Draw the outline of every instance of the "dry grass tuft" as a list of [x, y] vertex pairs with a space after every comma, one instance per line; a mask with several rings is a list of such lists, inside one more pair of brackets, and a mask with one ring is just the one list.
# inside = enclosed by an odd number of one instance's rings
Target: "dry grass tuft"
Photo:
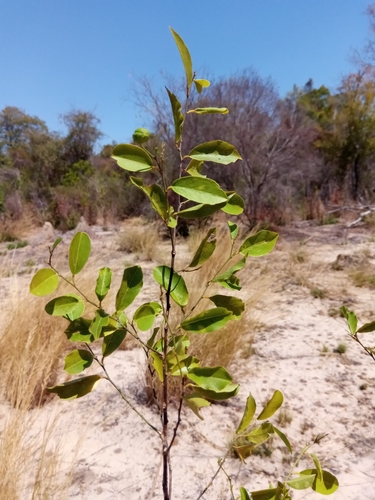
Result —
[[158, 260], [158, 250], [161, 240], [161, 228], [159, 224], [152, 224], [148, 223], [142, 218], [132, 219], [132, 223], [126, 227], [124, 231], [120, 232], [117, 241], [119, 250], [126, 252], [135, 254], [140, 256], [147, 260]]
[[2, 369], [1, 392], [8, 399], [13, 407], [25, 409], [41, 405], [47, 398], [45, 388], [56, 383], [61, 366], [61, 360], [63, 353], [67, 350], [69, 343], [63, 332], [66, 327], [66, 320], [48, 316], [45, 312], [41, 299], [30, 295], [27, 290], [17, 293], [14, 301], [10, 306], [5, 318], [4, 328], [0, 338], [0, 364]]

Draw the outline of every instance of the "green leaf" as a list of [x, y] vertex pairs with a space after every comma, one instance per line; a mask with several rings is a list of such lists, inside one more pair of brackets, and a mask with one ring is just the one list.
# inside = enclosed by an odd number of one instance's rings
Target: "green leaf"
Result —
[[342, 306], [340, 309], [341, 312], [346, 319], [349, 327], [350, 332], [353, 336], [357, 331], [358, 321], [357, 317], [354, 312], [350, 311], [346, 306]]
[[224, 367], [220, 366], [214, 367], [197, 367], [190, 369], [187, 377], [191, 380], [201, 388], [207, 390], [218, 392], [222, 391], [232, 383], [232, 378], [228, 372]]
[[128, 307], [134, 300], [141, 290], [143, 285], [143, 274], [142, 270], [140, 266], [134, 266], [125, 269], [123, 275], [122, 282], [116, 296], [116, 311], [118, 312], [122, 311]]
[[203, 88], [206, 88], [210, 86], [210, 82], [208, 80], [204, 79], [194, 79], [194, 83], [197, 91], [199, 94], [202, 92]]
[[184, 67], [186, 75], [187, 85], [188, 89], [191, 86], [193, 79], [192, 60], [189, 51], [181, 37], [170, 27], [170, 30], [172, 34], [180, 54]]
[[313, 453], [311, 453], [310, 456], [313, 460], [317, 471], [317, 478], [321, 481], [323, 478], [323, 474], [320, 462], [317, 456]]
[[[173, 272], [171, 287], [170, 291], [172, 299], [180, 306], [183, 307], [187, 305], [189, 297], [188, 291], [184, 280], [182, 276], [175, 272]], [[154, 269], [153, 274], [154, 278], [157, 283], [164, 288], [165, 291], [168, 291], [170, 279], [171, 269], [167, 266], [158, 266]]]
[[147, 342], [147, 346], [152, 348], [154, 345], [156, 336], [160, 329], [160, 327], [158, 327], [153, 329], [153, 332], [151, 336], [148, 340]]
[[44, 268], [37, 271], [32, 280], [30, 284], [30, 291], [33, 295], [38, 296], [43, 296], [48, 295], [55, 291], [58, 286], [59, 281], [58, 276], [55, 271], [49, 268]]
[[57, 246], [61, 243], [62, 239], [61, 237], [58, 237], [54, 242], [52, 246], [52, 251], [54, 251]]
[[103, 311], [98, 309], [95, 313], [95, 317], [91, 323], [89, 329], [90, 333], [94, 336], [95, 340], [99, 339], [101, 337], [102, 331], [103, 328], [108, 325], [109, 321], [109, 315]]
[[65, 357], [64, 369], [67, 373], [72, 374], [77, 374], [82, 372], [92, 364], [94, 358], [92, 354], [87, 350], [78, 349], [80, 350], [75, 350]]
[[241, 259], [232, 266], [226, 271], [222, 273], [212, 280], [214, 282], [218, 282], [225, 281], [231, 278], [233, 274], [235, 274], [246, 266], [246, 259], [247, 258], [243, 257]]
[[183, 177], [174, 181], [171, 187], [173, 191], [187, 199], [195, 202], [210, 205], [216, 205], [225, 201], [227, 201], [227, 197], [225, 193], [216, 182], [210, 179], [194, 177]]
[[176, 96], [166, 88], [171, 104], [174, 122], [175, 130], [175, 143], [179, 142], [181, 138], [182, 130], [184, 121], [184, 117], [182, 113], [181, 112], [181, 105]]
[[103, 268], [99, 270], [99, 274], [97, 279], [95, 292], [97, 297], [100, 302], [103, 301], [106, 296], [107, 295], [110, 288], [112, 277], [112, 272], [110, 268], [106, 267]]
[[218, 307], [222, 307], [232, 312], [234, 319], [239, 319], [244, 311], [245, 309], [245, 304], [241, 299], [234, 297], [223, 295], [215, 295], [208, 298]]
[[64, 332], [67, 336], [68, 339], [72, 342], [85, 342], [89, 343], [94, 341], [95, 339], [89, 330], [91, 324], [91, 320], [79, 317], [78, 318], [70, 322], [69, 326]]
[[236, 434], [239, 434], [243, 432], [250, 424], [252, 420], [256, 410], [256, 404], [255, 400], [251, 394], [250, 394], [247, 399], [246, 401], [246, 405], [243, 416], [239, 425], [236, 431]]
[[191, 395], [186, 395], [185, 394], [184, 399], [188, 407], [202, 420], [204, 420], [204, 419], [199, 412], [200, 408], [209, 406], [211, 403], [206, 400], [198, 395], [199, 394], [189, 394]]
[[[172, 354], [167, 360], [168, 362], [168, 367], [171, 376], [183, 376], [187, 374], [193, 367], [200, 367], [200, 362], [197, 357], [191, 356], [181, 355], [176, 357], [176, 353], [174, 359], [173, 358]], [[168, 354], [173, 352], [171, 350]]]
[[197, 333], [207, 333], [219, 330], [221, 328], [226, 325], [232, 316], [232, 312], [226, 309], [227, 308], [217, 307], [203, 312], [197, 315], [192, 318], [189, 318], [182, 322], [180, 326], [186, 331]]
[[227, 191], [228, 200], [227, 204], [222, 208], [222, 211], [230, 215], [239, 215], [243, 212], [245, 204], [243, 198], [239, 195], [236, 193], [228, 193]]
[[215, 279], [214, 281], [218, 283], [225, 288], [238, 291], [242, 289], [239, 278], [234, 275], [233, 275], [228, 278], [229, 279], [223, 280], [219, 280]]
[[259, 490], [251, 492], [251, 499], [254, 500], [277, 500], [279, 499], [275, 496], [279, 493], [278, 488], [271, 488], [269, 489]]
[[237, 395], [239, 391], [239, 384], [230, 384], [223, 390], [219, 392], [208, 390], [203, 389], [198, 386], [193, 386], [194, 390], [200, 394], [203, 398], [214, 401], [223, 401], [231, 398]]
[[235, 240], [237, 238], [239, 230], [237, 225], [234, 223], [230, 221], [228, 221], [228, 225], [230, 233], [230, 236], [232, 240]]
[[205, 162], [209, 161], [218, 163], [226, 165], [233, 163], [242, 158], [234, 146], [224, 141], [218, 140], [213, 140], [215, 141], [206, 142], [199, 145], [194, 148], [188, 155], [189, 158]]
[[75, 316], [79, 311], [80, 313], [77, 317], [81, 315], [84, 309], [84, 304], [82, 300], [77, 296], [73, 294], [66, 294], [66, 295], [53, 299], [45, 305], [45, 311], [49, 314], [53, 316], [67, 316], [73, 321], [75, 317], [72, 320], [72, 315]]
[[278, 234], [270, 231], [263, 230], [246, 239], [244, 243], [240, 246], [239, 252], [246, 257], [250, 256], [255, 257], [262, 256], [269, 253], [274, 247], [278, 238]]
[[145, 172], [151, 170], [153, 166], [153, 159], [149, 153], [139, 146], [127, 144], [120, 144], [113, 149], [113, 153], [112, 157], [117, 163], [120, 167], [128, 171], [135, 172]]
[[145, 128], [137, 128], [134, 132], [132, 138], [133, 136], [133, 141], [138, 144], [142, 144], [146, 142], [150, 139], [151, 135], [149, 131]]
[[367, 333], [375, 331], [375, 321], [374, 321], [365, 324], [356, 331], [359, 333]]
[[163, 382], [163, 362], [160, 354], [150, 350], [149, 355], [152, 361], [152, 364], [158, 376], [160, 381]]
[[290, 453], [292, 453], [292, 448], [288, 439], [286, 435], [280, 430], [274, 426], [273, 427], [273, 428], [275, 432], [280, 438], [284, 443]]
[[265, 420], [269, 418], [280, 408], [283, 403], [284, 397], [283, 399], [283, 394], [278, 390], [276, 390], [269, 401], [266, 404], [262, 411], [257, 418], [257, 420]]
[[150, 302], [142, 305], [138, 308], [134, 314], [133, 319], [136, 323], [138, 328], [142, 331], [146, 331], [150, 329], [153, 325], [157, 315], [163, 310], [159, 304], [154, 302]]
[[99, 375], [89, 375], [91, 376], [84, 377], [51, 387], [47, 387], [47, 390], [52, 393], [55, 393], [62, 399], [70, 400], [82, 397], [89, 393], [94, 389], [98, 382], [102, 377]]
[[240, 488], [240, 500], [251, 500], [251, 498], [249, 494], [245, 488], [241, 487]]
[[83, 232], [77, 232], [73, 238], [70, 245], [69, 254], [69, 266], [72, 276], [78, 274], [83, 268], [87, 262], [90, 255], [91, 249], [91, 243], [90, 238], [87, 233]]
[[230, 111], [226, 108], [209, 107], [206, 107], [202, 108], [198, 108], [190, 110], [186, 113], [206, 114], [228, 114], [229, 112]]
[[269, 429], [264, 427], [262, 424], [260, 427], [256, 428], [246, 435], [246, 439], [252, 443], [259, 445], [260, 444], [268, 440], [270, 436]]
[[143, 192], [146, 194], [150, 201], [153, 208], [161, 217], [165, 221], [169, 219], [168, 205], [166, 195], [162, 188], [159, 185], [155, 184], [149, 186], [144, 184], [140, 178], [130, 177], [131, 182]]
[[208, 217], [212, 215], [221, 209], [227, 202], [222, 202], [222, 203], [215, 205], [199, 204], [187, 209], [180, 211], [175, 214], [183, 218], [188, 219], [203, 218]]
[[315, 475], [316, 476], [315, 480], [311, 486], [312, 489], [318, 493], [325, 495], [329, 495], [333, 493], [338, 489], [339, 483], [337, 478], [329, 472], [325, 470], [322, 470], [323, 480], [318, 479], [318, 473], [317, 469], [307, 469], [300, 472], [300, 475], [307, 475], [305, 476]]
[[194, 257], [188, 267], [195, 267], [199, 266], [205, 262], [210, 258], [214, 251], [216, 247], [216, 228], [211, 228], [203, 239], [195, 253]]
[[127, 331], [123, 329], [116, 329], [112, 334], [104, 336], [103, 340], [102, 349], [102, 354], [104, 358], [110, 355], [119, 347], [126, 337]]
[[315, 478], [316, 480], [316, 474], [306, 475], [302, 474], [304, 475], [292, 479], [285, 482], [292, 488], [298, 490], [302, 490], [310, 488], [314, 482]]
[[201, 172], [203, 168], [204, 163], [203, 161], [191, 160], [185, 170], [190, 175], [194, 177], [199, 177], [206, 178], [206, 176], [201, 174]]

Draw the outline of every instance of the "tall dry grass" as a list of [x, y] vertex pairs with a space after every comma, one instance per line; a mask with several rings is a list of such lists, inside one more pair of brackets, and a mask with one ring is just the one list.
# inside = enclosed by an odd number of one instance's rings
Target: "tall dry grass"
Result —
[[158, 261], [160, 258], [159, 249], [162, 233], [162, 226], [156, 222], [152, 223], [148, 222], [142, 217], [138, 217], [131, 220], [119, 234], [117, 240], [119, 250], [129, 253], [132, 253], [146, 260], [153, 261]]
[[0, 392], [0, 404], [4, 418], [1, 422], [0, 453], [1, 498], [8, 500], [38, 499], [42, 500], [53, 499], [60, 500], [68, 498], [68, 489], [71, 482], [70, 474], [71, 466], [67, 471], [62, 452], [62, 437], [59, 431], [59, 417], [56, 413], [50, 417], [45, 417], [51, 413], [41, 407], [49, 398], [45, 391], [46, 386], [56, 383], [60, 375], [63, 353], [67, 350], [68, 342], [64, 334], [64, 320], [49, 317], [45, 312], [41, 300], [28, 294], [27, 279], [15, 276], [11, 279], [8, 300], [3, 302], [3, 318], [0, 333], [0, 363], [1, 369]]

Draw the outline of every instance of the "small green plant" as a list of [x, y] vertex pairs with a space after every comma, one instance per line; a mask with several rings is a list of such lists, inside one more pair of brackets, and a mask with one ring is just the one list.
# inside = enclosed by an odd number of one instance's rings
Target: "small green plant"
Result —
[[325, 344], [322, 346], [321, 353], [323, 354], [327, 354], [329, 351], [328, 345], [327, 347]]
[[314, 287], [310, 289], [310, 291], [311, 295], [315, 298], [324, 299], [326, 296], [326, 291], [322, 289], [315, 287]]
[[[341, 308], [342, 316], [346, 319], [349, 330], [349, 334], [352, 339], [356, 341], [371, 358], [375, 361], [375, 338], [374, 341], [374, 345], [365, 345], [362, 339], [362, 334], [368, 334], [375, 331], [375, 321], [369, 322], [365, 324], [358, 328], [358, 319], [355, 313], [349, 310], [346, 306], [342, 306]], [[368, 338], [368, 335], [365, 336]]]
[[[192, 335], [209, 335], [240, 319], [245, 311], [245, 303], [233, 294], [242, 288], [239, 275], [250, 259], [263, 256], [272, 251], [279, 236], [274, 231], [262, 230], [240, 241], [238, 225], [230, 218], [244, 212], [244, 200], [233, 191], [227, 191], [209, 177], [207, 162], [229, 165], [242, 158], [234, 146], [220, 139], [200, 144], [187, 151], [183, 146], [183, 129], [186, 120], [208, 114], [226, 115], [229, 109], [222, 107], [191, 107], [189, 97], [194, 87], [199, 94], [210, 84], [207, 80], [195, 78], [189, 51], [180, 36], [170, 29], [181, 56], [186, 75], [186, 89], [183, 106], [175, 94], [167, 89], [174, 126], [176, 150], [179, 158], [176, 178], [168, 182], [163, 149], [145, 147], [152, 135], [147, 129], [139, 128], [133, 134], [133, 144], [119, 144], [113, 150], [113, 158], [120, 167], [132, 173], [130, 182], [147, 197], [158, 216], [169, 241], [169, 261], [154, 268], [152, 276], [159, 288], [157, 294], [139, 303], [134, 313], [129, 307], [134, 304], [142, 289], [144, 276], [141, 266], [133, 265], [124, 269], [114, 303], [108, 303], [107, 295], [112, 284], [112, 270], [106, 266], [98, 270], [96, 283], [90, 295], [79, 286], [78, 276], [88, 262], [91, 251], [91, 240], [85, 232], [77, 232], [71, 242], [68, 255], [70, 276], [66, 277], [55, 267], [54, 253], [61, 240], [57, 239], [49, 249], [48, 267], [38, 270], [30, 283], [30, 292], [37, 296], [46, 296], [54, 292], [62, 281], [68, 284], [73, 292], [55, 297], [46, 304], [45, 311], [50, 315], [64, 318], [66, 322], [65, 335], [75, 348], [65, 357], [64, 369], [70, 375], [78, 375], [91, 366], [96, 366], [96, 373], [76, 378], [47, 388], [62, 399], [70, 400], [86, 396], [102, 381], [110, 384], [120, 397], [159, 440], [162, 465], [162, 487], [164, 500], [171, 500], [172, 475], [171, 452], [180, 428], [183, 405], [203, 420], [202, 411], [213, 402], [227, 401], [238, 394], [239, 386], [224, 366], [205, 366], [198, 357], [191, 339]], [[149, 420], [109, 374], [106, 361], [130, 336], [143, 349], [159, 416]], [[210, 260], [216, 249], [220, 231], [211, 226], [204, 235], [187, 265], [177, 269], [176, 256], [178, 251], [177, 226], [180, 220], [204, 219], [223, 211], [229, 218], [225, 226], [229, 241], [218, 269], [212, 269], [198, 297], [191, 294], [185, 278]], [[271, 437], [278, 436], [291, 453], [291, 446], [285, 434], [268, 421], [283, 403], [283, 394], [276, 390], [253, 423], [257, 403], [251, 395], [247, 398], [245, 411], [234, 438], [233, 449], [241, 459]], [[337, 488], [337, 479], [322, 470], [318, 459], [311, 453], [315, 467], [298, 473], [293, 470], [284, 482], [269, 490], [266, 497], [253, 492], [255, 498], [288, 498], [290, 488], [303, 489], [309, 487], [324, 494], [333, 493]], [[169, 404], [170, 396], [177, 384], [179, 390], [176, 410]], [[147, 184], [138, 176], [145, 172], [152, 172], [155, 183]], [[249, 493], [241, 487], [241, 499], [250, 498]], [[218, 473], [222, 470], [227, 456], [220, 459]], [[233, 487], [227, 474], [232, 494]]]
[[339, 343], [335, 350], [333, 351], [339, 354], [345, 354], [345, 353], [347, 349], [347, 345], [343, 343]]
[[34, 259], [30, 258], [25, 261], [25, 266], [28, 267], [34, 267], [36, 263]]
[[22, 248], [28, 245], [28, 242], [25, 240], [19, 240], [12, 243], [8, 243], [7, 245], [7, 249], [9, 250], [12, 250]]

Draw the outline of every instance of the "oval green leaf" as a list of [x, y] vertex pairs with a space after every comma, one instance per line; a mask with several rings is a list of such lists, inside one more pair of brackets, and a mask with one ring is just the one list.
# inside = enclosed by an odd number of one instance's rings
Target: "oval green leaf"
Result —
[[78, 274], [83, 268], [87, 262], [90, 255], [91, 249], [91, 243], [90, 238], [87, 233], [83, 232], [77, 232], [73, 238], [70, 245], [69, 254], [69, 266], [72, 276]]
[[284, 443], [290, 453], [292, 453], [292, 448], [289, 441], [287, 437], [284, 433], [274, 426], [273, 427], [273, 428], [275, 432], [280, 438]]
[[241, 487], [240, 488], [240, 500], [251, 500], [251, 498], [249, 494], [245, 488]]
[[75, 350], [65, 357], [64, 369], [67, 373], [72, 374], [77, 374], [82, 372], [92, 364], [94, 358], [92, 354], [88, 350], [81, 349]]
[[166, 88], [171, 104], [174, 121], [175, 131], [175, 142], [177, 143], [181, 138], [182, 130], [184, 121], [184, 117], [182, 113], [181, 112], [181, 105], [176, 96]]
[[197, 91], [199, 94], [202, 92], [203, 88], [206, 88], [210, 86], [210, 81], [209, 81], [205, 79], [194, 79], [194, 83]]
[[236, 431], [237, 435], [243, 432], [250, 424], [252, 420], [256, 410], [256, 403], [254, 397], [250, 394], [247, 399], [245, 408], [243, 416], [239, 425]]
[[116, 311], [120, 312], [128, 307], [134, 300], [141, 290], [143, 285], [143, 274], [142, 270], [140, 266], [134, 266], [125, 269], [123, 275], [122, 281], [119, 289], [116, 296]]
[[358, 321], [357, 317], [354, 312], [350, 311], [346, 306], [341, 306], [340, 311], [345, 318], [346, 318], [348, 326], [349, 326], [350, 333], [353, 335], [357, 332]]
[[119, 347], [126, 337], [127, 331], [123, 329], [116, 329], [112, 334], [104, 336], [103, 340], [102, 349], [102, 354], [104, 358], [110, 355]]
[[110, 288], [112, 277], [112, 272], [110, 268], [106, 267], [100, 269], [96, 284], [95, 293], [97, 297], [100, 302], [103, 301], [106, 296], [107, 295]]
[[222, 208], [222, 211], [230, 215], [239, 215], [243, 212], [245, 204], [243, 198], [239, 195], [236, 193], [232, 193], [230, 194], [226, 193], [228, 196], [228, 201], [226, 205]]
[[146, 331], [150, 329], [153, 325], [156, 318], [156, 314], [154, 308], [149, 304], [144, 304], [139, 307], [134, 314], [133, 319], [136, 323], [139, 330]]
[[323, 478], [318, 480], [318, 473], [317, 469], [307, 469], [300, 472], [300, 475], [305, 475], [309, 476], [314, 474], [316, 477], [315, 481], [312, 483], [311, 488], [318, 493], [325, 495], [329, 495], [333, 493], [338, 489], [339, 485], [338, 479], [333, 475], [329, 472], [325, 470], [322, 470], [322, 474]]
[[221, 328], [226, 325], [232, 316], [232, 312], [222, 307], [218, 307], [203, 312], [192, 318], [187, 319], [181, 323], [181, 327], [186, 331], [198, 333], [207, 333], [219, 330]]
[[168, 204], [166, 195], [162, 188], [159, 185], [155, 184], [149, 186], [144, 184], [140, 178], [130, 177], [131, 182], [143, 192], [144, 192], [149, 199], [151, 203], [153, 209], [161, 216], [164, 221], [168, 220], [169, 217]]
[[310, 488], [314, 482], [316, 478], [316, 475], [312, 474], [311, 475], [303, 474], [303, 475], [296, 478], [291, 479], [286, 482], [291, 488], [298, 490], [302, 490]]
[[191, 369], [187, 375], [187, 377], [200, 387], [200, 388], [217, 392], [223, 391], [227, 387], [232, 384], [232, 377], [224, 367], [220, 366], [214, 367], [195, 367]]
[[76, 319], [71, 321], [68, 327], [64, 332], [69, 340], [72, 342], [83, 342], [90, 343], [96, 340], [89, 330], [91, 322], [90, 320], [80, 317]]
[[232, 312], [233, 316], [235, 316], [237, 320], [240, 318], [245, 309], [245, 304], [241, 299], [234, 297], [223, 295], [213, 295], [215, 296], [208, 297], [217, 307], [221, 307], [226, 309]]
[[240, 246], [239, 252], [246, 257], [250, 256], [255, 257], [262, 256], [269, 253], [275, 246], [276, 242], [278, 238], [278, 233], [264, 230], [263, 230], [246, 239], [244, 243]]
[[235, 240], [237, 238], [239, 230], [237, 224], [234, 223], [230, 221], [228, 221], [228, 225], [230, 233], [230, 236], [232, 240]]
[[224, 401], [229, 399], [237, 395], [239, 391], [239, 384], [230, 384], [223, 390], [219, 392], [208, 390], [203, 389], [197, 386], [194, 386], [194, 390], [198, 393], [204, 398], [213, 401]]
[[224, 141], [219, 140], [216, 140], [204, 143], [203, 143], [195, 147], [188, 155], [189, 158], [205, 162], [209, 161], [227, 165], [236, 161], [242, 159], [240, 155], [234, 146]]
[[52, 393], [55, 393], [62, 399], [70, 400], [82, 397], [89, 393], [94, 389], [98, 382], [102, 377], [99, 375], [89, 375], [91, 376], [84, 377], [51, 387], [47, 387], [47, 390]]
[[269, 401], [266, 404], [262, 411], [257, 418], [257, 420], [265, 420], [269, 418], [280, 408], [283, 403], [284, 397], [283, 399], [283, 394], [278, 390], [276, 390]]
[[58, 276], [55, 271], [49, 268], [44, 268], [37, 271], [32, 280], [30, 284], [30, 291], [33, 295], [38, 296], [43, 296], [48, 295], [55, 291], [58, 286], [59, 281]]
[[94, 336], [95, 340], [99, 339], [102, 335], [102, 329], [108, 325], [109, 323], [109, 314], [105, 313], [103, 310], [98, 310], [95, 312], [95, 316], [89, 327], [89, 332]]
[[206, 400], [198, 395], [199, 394], [188, 394], [190, 395], [185, 395], [184, 398], [185, 402], [190, 409], [202, 420], [204, 420], [202, 416], [199, 412], [200, 408], [209, 406], [211, 403]]
[[[182, 276], [175, 272], [173, 272], [171, 287], [170, 292], [172, 298], [179, 306], [183, 307], [187, 305], [189, 297], [188, 291], [184, 280]], [[170, 278], [170, 268], [167, 266], [157, 266], [153, 272], [153, 276], [155, 280], [159, 285], [163, 287], [165, 291], [168, 291]]]
[[192, 201], [209, 205], [216, 205], [223, 202], [227, 202], [227, 197], [225, 193], [216, 182], [210, 179], [197, 177], [182, 177], [173, 182], [171, 189], [178, 194], [191, 201]]
[[[45, 311], [49, 314], [53, 316], [68, 316], [72, 321], [81, 315], [84, 309], [84, 304], [82, 300], [77, 296], [73, 294], [69, 294], [53, 299], [45, 305]], [[82, 312], [77, 316], [76, 317], [77, 312]], [[75, 318], [71, 319], [71, 316], [76, 316]]]
[[246, 264], [246, 258], [242, 257], [237, 263], [232, 266], [226, 271], [222, 273], [212, 280], [215, 282], [218, 282], [225, 281], [229, 279], [235, 274], [242, 269], [243, 269]]
[[358, 333], [367, 333], [375, 331], [375, 321], [372, 321], [372, 322], [364, 324], [363, 326], [358, 329]]
[[280, 492], [278, 488], [271, 488], [269, 489], [253, 491], [251, 493], [251, 499], [254, 500], [276, 500], [276, 498], [280, 498], [275, 496], [280, 493]]
[[195, 253], [194, 257], [188, 267], [192, 267], [191, 268], [199, 266], [208, 260], [212, 255], [216, 247], [216, 228], [211, 228], [203, 239]]
[[187, 83], [187, 87], [189, 88], [193, 80], [192, 60], [188, 49], [184, 42], [178, 33], [176, 32], [170, 27], [170, 30], [172, 34], [180, 54], [185, 70]]
[[112, 158], [116, 160], [117, 164], [122, 168], [128, 171], [135, 172], [143, 172], [151, 170], [153, 166], [153, 160], [149, 153], [139, 146], [127, 144], [120, 144], [113, 149], [113, 153]]

